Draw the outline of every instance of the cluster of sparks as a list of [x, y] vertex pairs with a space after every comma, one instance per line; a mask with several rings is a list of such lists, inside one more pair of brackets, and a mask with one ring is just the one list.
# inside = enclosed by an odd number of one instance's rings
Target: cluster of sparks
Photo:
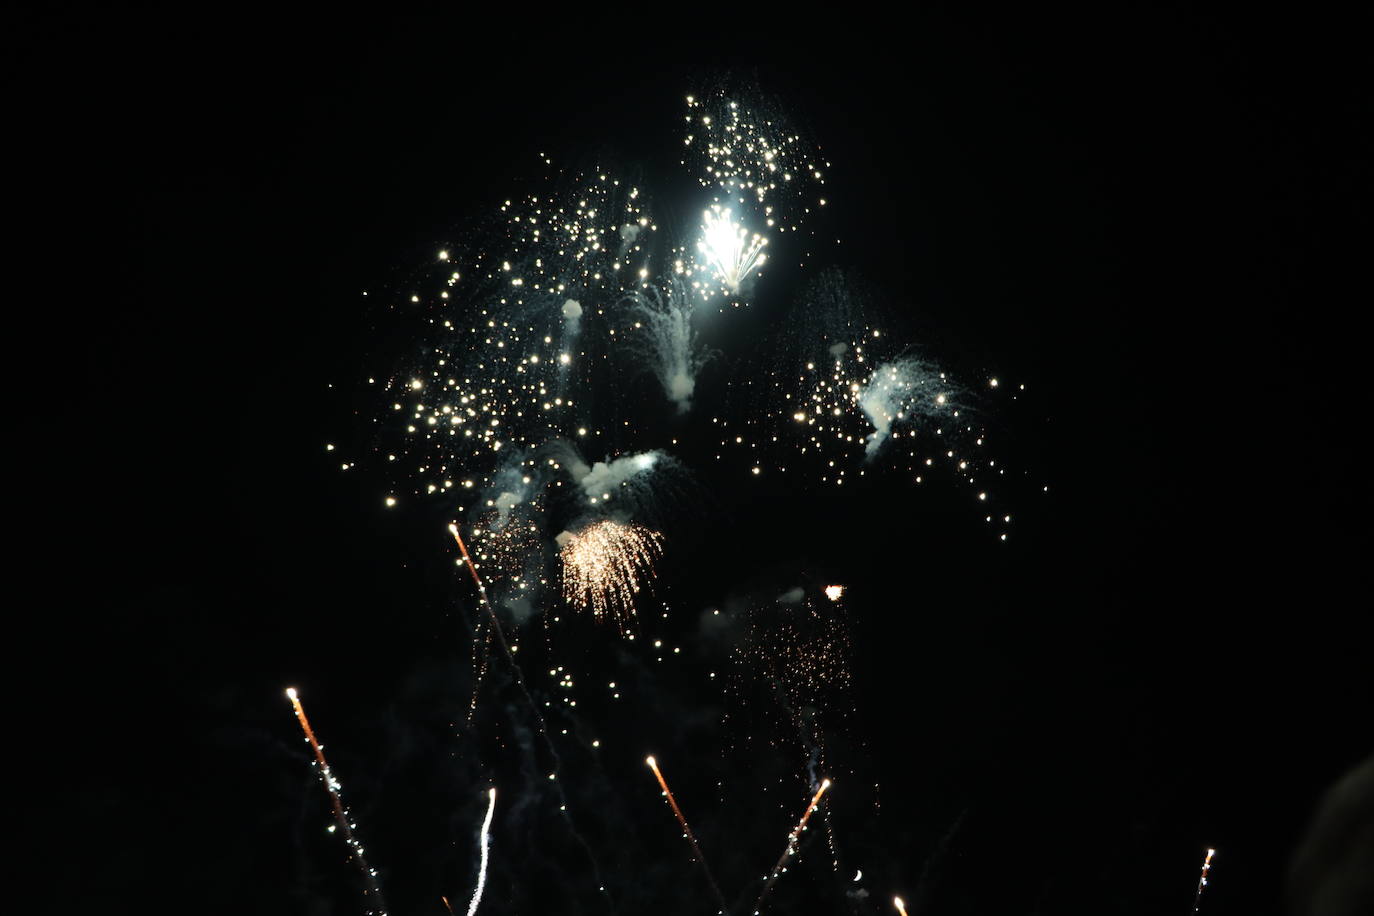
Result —
[[698, 244], [698, 251], [715, 278], [719, 280], [729, 294], [738, 293], [744, 281], [764, 265], [767, 257], [763, 250], [768, 240], [757, 233], [752, 234], [742, 225], [735, 221], [729, 208], [714, 205], [703, 213], [702, 237]]
[[[475, 675], [469, 725], [493, 646], [500, 647], [556, 764], [553, 739], [512, 655], [487, 587], [529, 603], [549, 581], [547, 551], [556, 544], [563, 601], [630, 634], [640, 593], [652, 586], [665, 541], [645, 493], [671, 488], [672, 460], [657, 450], [584, 460], [582, 444], [608, 433], [596, 399], [616, 351], [633, 354], [651, 370], [680, 414], [688, 412], [706, 355], [691, 326], [695, 304], [721, 296], [738, 305], [761, 278], [773, 232], [781, 249], [822, 206], [829, 162], [760, 95], [746, 104], [715, 91], [688, 98], [683, 160], [709, 194], [695, 246], [666, 247], [639, 188], [603, 170], [567, 175], [546, 158], [548, 187], [501, 205], [495, 227], [484, 232], [481, 243], [439, 252], [436, 269], [416, 282], [400, 307], [424, 328], [425, 346], [402, 370], [367, 382], [380, 392], [373, 457], [391, 473], [390, 507], [411, 496], [466, 503], [472, 551], [455, 523], [448, 526], [481, 600], [473, 647]], [[895, 345], [879, 329], [855, 325], [846, 335], [811, 341], [813, 352], [748, 382], [762, 409], [736, 423], [717, 417], [720, 451], [746, 455], [753, 475], [805, 466], [828, 486], [862, 475], [878, 456], [905, 462], [917, 483], [938, 458], [972, 484], [1004, 472], [992, 461], [957, 455], [953, 442], [982, 447], [983, 435], [965, 415], [966, 392], [939, 368]], [[852, 703], [851, 646], [841, 584], [808, 595], [753, 614], [735, 651], [737, 695], [763, 686], [811, 752], [811, 765], [829, 770], [817, 709]], [[294, 689], [288, 691], [346, 840], [367, 881], [369, 904], [381, 909], [381, 894]], [[791, 859], [832, 781], [812, 774], [807, 785], [816, 790], [753, 904], [756, 915]], [[653, 756], [647, 759], [723, 914], [730, 910]], [[479, 841], [480, 869], [468, 912], [475, 916], [485, 888], [496, 790], [492, 787]], [[547, 520], [571, 502], [577, 520], [555, 538]], [[548, 672], [571, 691], [572, 673], [557, 665]], [[798, 246], [786, 256], [806, 259]]]
[[634, 614], [634, 600], [645, 582], [652, 577], [654, 566], [662, 552], [662, 535], [641, 525], [606, 519], [595, 523], [565, 538], [560, 548], [564, 598], [568, 603], [591, 610], [598, 620], [611, 618], [625, 631]]
[[1203, 892], [1208, 883], [1208, 876], [1212, 859], [1215, 853], [1215, 849], [1209, 847], [1206, 852], [1195, 896], [1194, 908], [1193, 912], [1198, 913]]
[[715, 189], [721, 198], [746, 200], [761, 209], [767, 228], [781, 232], [796, 232], [805, 216], [828, 202], [822, 194], [829, 163], [823, 159], [816, 148], [788, 124], [784, 115], [758, 95], [745, 105], [723, 92], [712, 91], [701, 97], [693, 95], [686, 98], [683, 164], [694, 168], [702, 188]]
[[583, 402], [593, 364], [608, 359], [606, 340], [588, 332], [625, 294], [646, 282], [656, 227], [638, 188], [603, 171], [567, 179], [547, 160], [549, 189], [501, 204], [499, 225], [474, 252], [441, 250], [432, 276], [421, 281], [400, 307], [421, 324], [428, 342], [409, 370], [368, 381], [382, 390], [374, 458], [385, 463], [395, 482], [386, 504], [395, 506], [402, 494], [451, 496], [481, 485], [482, 476], [512, 451], [532, 449], [553, 436], [589, 436], [590, 417]]

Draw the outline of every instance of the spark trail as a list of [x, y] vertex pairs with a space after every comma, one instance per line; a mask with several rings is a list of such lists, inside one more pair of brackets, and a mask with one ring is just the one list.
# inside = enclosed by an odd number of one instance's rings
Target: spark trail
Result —
[[480, 838], [480, 868], [478, 881], [469, 905], [467, 916], [474, 916], [480, 903], [485, 886], [489, 856], [490, 838], [490, 831], [496, 799], [496, 790], [493, 786], [489, 791], [489, 806], [482, 826]]
[[1199, 910], [1201, 898], [1204, 890], [1208, 883], [1208, 875], [1212, 859], [1215, 853], [1215, 849], [1209, 847], [1206, 853], [1195, 897], [1194, 910], [1195, 915]]
[[703, 871], [719, 906], [721, 915], [729, 912], [729, 908], [707, 864], [696, 840], [688, 824], [657, 765], [655, 758], [651, 755], [646, 758], [646, 762], [656, 777], [671, 808], [692, 848], [695, 857]]
[[457, 525], [450, 523], [449, 530], [457, 544], [477, 589], [480, 603], [489, 615], [492, 631], [509, 665], [518, 688], [529, 706], [540, 734], [552, 760], [554, 772], [549, 775], [559, 797], [560, 809], [574, 837], [582, 847], [592, 867], [599, 891], [611, 902], [597, 861], [590, 847], [577, 829], [567, 809], [567, 799], [561, 784], [556, 777], [561, 767], [561, 760], [551, 739], [544, 719], [535, 700], [530, 693], [501, 627], [493, 605], [488, 599], [486, 588], [472, 561]]
[[287, 688], [286, 693], [293, 706], [295, 714], [307, 740], [311, 746], [319, 769], [322, 781], [329, 795], [336, 824], [364, 878], [366, 913], [386, 916], [386, 907], [374, 870], [368, 864], [364, 856], [364, 849], [354, 834], [348, 813], [340, 797], [340, 783], [335, 779], [311, 727], [295, 688]]
[[830, 779], [824, 779], [797, 825], [789, 835], [787, 845], [767, 880], [761, 893], [754, 905], [751, 912], [758, 914], [765, 899], [770, 892], [791, 856], [795, 854], [798, 842], [809, 818], [817, 807], [823, 795], [831, 785]]

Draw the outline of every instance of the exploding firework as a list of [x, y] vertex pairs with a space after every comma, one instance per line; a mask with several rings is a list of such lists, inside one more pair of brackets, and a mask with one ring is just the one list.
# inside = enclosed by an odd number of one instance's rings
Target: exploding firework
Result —
[[652, 575], [655, 563], [662, 553], [662, 534], [636, 524], [603, 519], [576, 533], [564, 532], [559, 538], [563, 580], [563, 594], [568, 603], [591, 610], [597, 620], [612, 619], [626, 633], [634, 612], [634, 601], [642, 586]]
[[[714, 204], [703, 213], [702, 236], [696, 246], [706, 273], [719, 282], [727, 295], [736, 295], [747, 278], [756, 273], [767, 262], [764, 250], [768, 239], [756, 233], [752, 233], [733, 218], [731, 210]], [[714, 290], [698, 281], [697, 286], [708, 298]]]
[[796, 232], [804, 217], [827, 203], [822, 193], [829, 164], [820, 156], [819, 150], [791, 125], [781, 107], [753, 86], [723, 87], [687, 97], [686, 105], [683, 164], [694, 170], [701, 187], [714, 190], [718, 199], [746, 201], [761, 209], [768, 228], [783, 232]]
[[[376, 435], [369, 458], [392, 477], [387, 506], [407, 495], [449, 497], [485, 486], [485, 478], [513, 452], [528, 452], [554, 437], [595, 437], [601, 433], [594, 399], [595, 365], [606, 362], [615, 331], [605, 332], [609, 309], [648, 277], [656, 225], [645, 208], [639, 188], [604, 171], [567, 177], [546, 160], [548, 187], [502, 204], [496, 224], [473, 248], [440, 251], [434, 271], [400, 293], [394, 308], [416, 326], [418, 344], [398, 369], [367, 379], [376, 400]], [[357, 462], [345, 459], [341, 468], [350, 470]]]
[[341, 797], [341, 784], [333, 775], [306, 715], [295, 688], [287, 688], [286, 692], [305, 737], [312, 749], [321, 779], [330, 798], [335, 824], [329, 831], [338, 830], [342, 835], [356, 864], [362, 874], [365, 884], [364, 895], [368, 913], [386, 916], [386, 908], [374, 869], [369, 866], [364, 856], [364, 849], [354, 833], [354, 825]]

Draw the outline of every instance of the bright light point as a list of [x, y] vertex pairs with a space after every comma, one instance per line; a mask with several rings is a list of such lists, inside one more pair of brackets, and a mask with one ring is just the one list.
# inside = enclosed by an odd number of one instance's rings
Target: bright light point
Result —
[[388, 496], [385, 500], [385, 505], [388, 507], [394, 507], [397, 502], [396, 498]]
[[288, 698], [292, 700], [296, 700], [298, 695], [295, 687], [288, 687], [285, 692]]
[[823, 790], [827, 789], [831, 786], [831, 782], [828, 778], [824, 779], [820, 787]]
[[827, 598], [833, 602], [838, 601], [844, 593], [845, 587], [841, 585], [832, 585], [824, 587], [824, 592]]
[[646, 757], [646, 764], [652, 768], [656, 767], [656, 762], [654, 756], [650, 755], [651, 756]]

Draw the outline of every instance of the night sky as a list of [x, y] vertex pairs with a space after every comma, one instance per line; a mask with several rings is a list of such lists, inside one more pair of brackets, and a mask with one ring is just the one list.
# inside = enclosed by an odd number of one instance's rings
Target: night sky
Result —
[[[853, 687], [824, 717], [839, 770], [826, 802], [833, 845], [816, 819], [766, 912], [888, 914], [900, 894], [912, 914], [1186, 913], [1206, 847], [1218, 848], [1202, 913], [1281, 913], [1288, 863], [1325, 789], [1373, 752], [1367, 612], [1366, 346], [1355, 329], [1370, 300], [1368, 23], [1324, 18], [1244, 20], [1167, 11], [953, 15], [830, 11], [643, 8], [548, 19], [532, 5], [408, 19], [202, 11], [191, 17], [67, 13], [19, 24], [11, 72], [17, 86], [22, 290], [11, 309], [34, 329], [10, 335], [20, 410], [22, 551], [10, 600], [20, 713], [9, 747], [26, 761], [18, 839], [40, 862], [19, 885], [46, 912], [361, 914], [361, 892], [283, 690], [298, 687], [395, 914], [462, 912], [472, 891], [486, 787], [499, 788], [484, 913], [714, 913], [710, 891], [642, 759], [655, 753], [729, 902], [751, 902], [810, 796], [805, 742], [760, 692], [741, 706], [723, 692], [738, 629], [713, 630], [713, 610], [739, 621], [786, 590], [844, 583]], [[574, 836], [546, 779], [548, 757], [503, 658], [494, 656], [474, 726], [466, 725], [477, 602], [445, 528], [460, 501], [409, 499], [388, 510], [370, 376], [397, 372], [423, 342], [404, 302], [442, 248], [465, 245], [501, 201], [531, 190], [541, 152], [574, 166], [615, 162], [652, 191], [662, 219], [690, 228], [697, 203], [678, 163], [683, 96], [727, 75], [754, 81], [782, 105], [831, 162], [811, 259], [765, 272], [752, 305], [711, 319], [701, 332], [720, 355], [702, 371], [690, 415], [674, 417], [648, 375], [620, 378], [604, 453], [667, 447], [691, 472], [635, 644], [549, 599], [542, 616], [511, 630], [536, 699], [561, 697], [549, 660], [574, 674], [579, 707], [549, 712]], [[1016, 520], [1001, 542], [966, 483], [938, 472], [918, 486], [897, 466], [835, 488], [767, 472], [720, 448], [714, 422], [743, 412], [739, 382], [767, 360], [801, 291], [825, 268], [843, 269], [880, 299], [892, 329], [976, 385], [995, 375], [1006, 391], [986, 406], [989, 449], [1009, 471], [996, 499]], [[652, 638], [682, 649], [660, 662]], [[598, 895], [589, 848], [610, 894]]]

